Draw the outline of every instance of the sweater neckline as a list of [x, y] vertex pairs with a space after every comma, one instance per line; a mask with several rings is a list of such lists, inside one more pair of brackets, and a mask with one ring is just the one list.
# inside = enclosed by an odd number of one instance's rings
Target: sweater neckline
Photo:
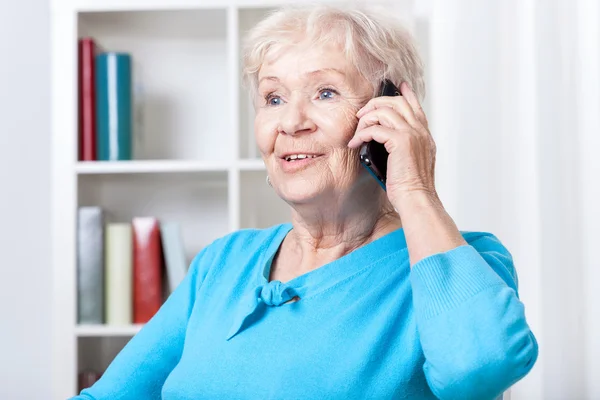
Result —
[[316, 295], [351, 277], [361, 271], [373, 265], [379, 260], [392, 256], [407, 248], [403, 227], [399, 228], [369, 243], [364, 245], [341, 257], [314, 270], [307, 272], [284, 283], [278, 280], [268, 281], [273, 260], [283, 241], [293, 227], [290, 222], [273, 227], [274, 232], [259, 263], [252, 287], [243, 297], [234, 313], [234, 317], [226, 338], [228, 341], [251, 324], [258, 323], [260, 313], [259, 310], [268, 307], [289, 306], [288, 301], [297, 296], [302, 300]]
[[269, 281], [273, 261], [285, 238], [293, 228], [292, 223], [285, 223], [277, 226], [275, 235], [264, 254], [256, 281], [257, 285], [279, 285], [283, 288], [289, 287], [293, 289], [300, 299], [307, 298], [317, 294], [345, 279], [374, 264], [383, 258], [388, 257], [393, 253], [406, 249], [407, 245], [403, 227], [399, 228], [376, 239], [331, 262], [296, 277], [286, 282], [282, 282], [277, 280]]

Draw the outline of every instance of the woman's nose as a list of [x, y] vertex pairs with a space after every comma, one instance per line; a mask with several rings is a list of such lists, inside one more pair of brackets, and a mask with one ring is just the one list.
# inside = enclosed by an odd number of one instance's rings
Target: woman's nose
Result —
[[284, 112], [281, 116], [281, 120], [278, 129], [280, 133], [291, 135], [299, 135], [305, 133], [309, 133], [315, 130], [316, 126], [312, 120], [307, 114], [306, 106], [304, 104], [292, 103], [288, 103]]

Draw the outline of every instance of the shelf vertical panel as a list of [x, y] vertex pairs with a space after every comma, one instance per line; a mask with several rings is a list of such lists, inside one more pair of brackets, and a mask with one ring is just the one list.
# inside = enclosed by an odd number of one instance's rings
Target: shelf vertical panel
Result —
[[75, 292], [76, 282], [75, 260], [76, 254], [75, 228], [76, 222], [76, 176], [72, 169], [77, 153], [76, 135], [77, 131], [77, 21], [76, 14], [68, 6], [58, 0], [51, 2], [51, 49], [52, 53], [51, 70], [52, 83], [51, 104], [51, 133], [52, 137], [51, 146], [51, 194], [52, 226], [51, 230], [53, 291], [52, 300], [52, 398], [63, 399], [72, 395], [76, 389], [76, 341], [73, 328], [76, 314]]
[[[229, 129], [231, 136], [230, 142], [231, 144], [230, 151], [238, 161], [241, 155], [240, 148], [240, 136], [239, 132], [240, 122], [240, 83], [240, 63], [239, 40], [239, 29], [238, 8], [232, 4], [227, 10], [227, 28], [228, 64], [230, 100], [229, 106], [232, 112], [230, 120]], [[228, 180], [228, 186], [229, 230], [232, 232], [238, 230], [240, 226], [239, 199], [240, 183], [238, 167], [233, 167], [229, 169]]]

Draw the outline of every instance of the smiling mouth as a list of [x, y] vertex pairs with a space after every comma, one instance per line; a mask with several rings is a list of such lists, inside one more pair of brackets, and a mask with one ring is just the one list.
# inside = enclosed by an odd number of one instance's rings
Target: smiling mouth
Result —
[[283, 157], [284, 160], [288, 162], [293, 162], [307, 159], [311, 159], [315, 158], [320, 157], [320, 155], [312, 154], [293, 154], [295, 155], [290, 155]]

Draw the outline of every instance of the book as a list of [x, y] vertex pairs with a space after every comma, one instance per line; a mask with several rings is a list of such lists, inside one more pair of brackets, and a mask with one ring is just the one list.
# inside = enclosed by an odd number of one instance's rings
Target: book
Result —
[[87, 36], [78, 40], [78, 119], [79, 139], [78, 143], [79, 157], [79, 161], [92, 161], [96, 160], [96, 112], [95, 71], [95, 56], [98, 49], [95, 39]]
[[188, 269], [188, 264], [186, 260], [184, 245], [181, 232], [181, 227], [178, 222], [170, 221], [160, 223], [160, 229], [168, 286], [168, 294], [172, 293], [185, 277]]
[[132, 78], [131, 55], [127, 53], [105, 51], [95, 56], [96, 95], [97, 155], [98, 160], [106, 161], [127, 160], [132, 160], [132, 116], [133, 112], [132, 97]]
[[105, 319], [107, 325], [130, 325], [132, 322], [132, 315], [133, 309], [132, 305], [133, 263], [133, 251], [132, 228], [130, 223], [114, 222], [106, 223], [105, 230], [105, 302], [106, 314]]
[[89, 207], [78, 207], [77, 228], [77, 323], [82, 324], [104, 324], [104, 212], [100, 207], [93, 206]]
[[102, 377], [102, 373], [92, 369], [89, 369], [79, 372], [78, 377], [78, 392], [80, 392], [84, 389], [92, 386]]
[[133, 241], [133, 321], [137, 324], [142, 324], [148, 322], [161, 307], [163, 300], [163, 259], [160, 235], [160, 227], [158, 219], [154, 217], [136, 217], [132, 219]]

